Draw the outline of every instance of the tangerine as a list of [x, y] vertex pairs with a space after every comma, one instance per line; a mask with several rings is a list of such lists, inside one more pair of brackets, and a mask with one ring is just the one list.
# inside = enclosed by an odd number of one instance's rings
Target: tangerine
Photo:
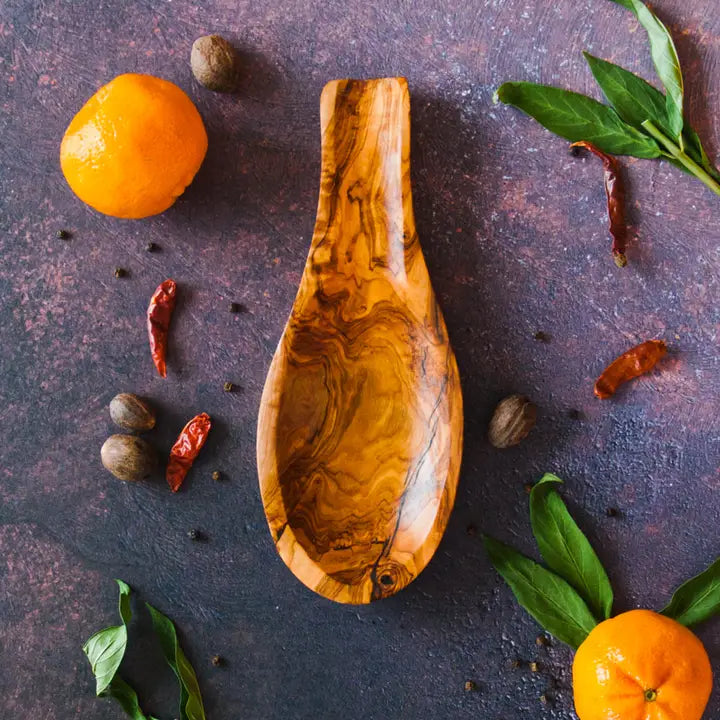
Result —
[[200, 115], [190, 98], [174, 83], [150, 75], [129, 73], [117, 77], [101, 88], [91, 97], [70, 122], [61, 143], [60, 156], [61, 168], [70, 187], [81, 200], [102, 213], [121, 218], [141, 218], [161, 213], [172, 205], [190, 183], [197, 172], [205, 156], [208, 144], [207, 135]]
[[708, 701], [712, 685], [712, 673], [709, 658], [700, 640], [687, 628], [674, 620], [649, 610], [632, 610], [605, 621], [595, 627], [578, 649], [573, 664], [573, 680], [575, 707], [579, 720], [700, 720]]

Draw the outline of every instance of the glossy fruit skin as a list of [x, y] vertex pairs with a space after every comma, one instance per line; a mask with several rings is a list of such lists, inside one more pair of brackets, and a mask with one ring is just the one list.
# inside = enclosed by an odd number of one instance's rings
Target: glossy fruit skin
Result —
[[[690, 630], [673, 620], [649, 610], [633, 610], [601, 623], [588, 636], [576, 653], [573, 666], [573, 681], [576, 712], [580, 720], [700, 720], [708, 701], [712, 685], [712, 671], [708, 656], [702, 643]], [[656, 698], [650, 701], [646, 698], [647, 691], [655, 691]]]
[[73, 118], [64, 135], [60, 151], [61, 168], [70, 187], [81, 200], [102, 213], [121, 218], [142, 218], [160, 213], [169, 208], [190, 183], [198, 170], [206, 154], [208, 142], [202, 119], [190, 98], [175, 84], [153, 76], [140, 74], [122, 74], [98, 90]]

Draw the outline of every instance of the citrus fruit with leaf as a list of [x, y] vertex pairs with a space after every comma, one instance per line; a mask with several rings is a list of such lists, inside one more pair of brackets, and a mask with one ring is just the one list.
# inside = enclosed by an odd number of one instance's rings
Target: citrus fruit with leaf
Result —
[[697, 636], [678, 622], [650, 610], [632, 610], [600, 623], [579, 647], [573, 663], [573, 683], [576, 712], [581, 720], [608, 720], [615, 717], [624, 720], [699, 720], [708, 702], [712, 685], [712, 672], [707, 653]]
[[545, 564], [540, 564], [493, 538], [485, 537], [484, 542], [492, 563], [508, 584], [519, 602], [548, 632], [577, 650], [573, 667], [573, 683], [576, 711], [580, 720], [700, 720], [710, 696], [712, 681], [710, 662], [701, 641], [687, 628], [720, 613], [720, 558], [716, 559], [707, 569], [681, 586], [661, 613], [645, 610], [635, 610], [612, 617], [613, 592], [607, 575], [590, 543], [575, 522], [555, 488], [563, 482], [553, 474], [546, 474], [533, 488], [530, 495], [530, 516], [532, 529]]
[[208, 142], [202, 119], [190, 98], [176, 85], [166, 80], [148, 75], [130, 73], [120, 75], [97, 91], [73, 118], [63, 137], [60, 153], [61, 168], [70, 187], [81, 200], [102, 213], [121, 218], [141, 218], [161, 213], [172, 205], [194, 178], [206, 154]]

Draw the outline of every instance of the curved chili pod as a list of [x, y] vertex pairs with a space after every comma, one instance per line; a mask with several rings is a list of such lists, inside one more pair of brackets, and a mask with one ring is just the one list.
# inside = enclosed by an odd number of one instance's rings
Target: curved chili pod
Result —
[[175, 281], [171, 279], [167, 279], [158, 286], [150, 301], [147, 312], [147, 326], [151, 353], [153, 361], [160, 375], [166, 378], [166, 359], [167, 343], [169, 327], [176, 301], [176, 291], [177, 287]]
[[610, 233], [613, 238], [612, 252], [617, 267], [623, 267], [628, 263], [625, 254], [627, 238], [627, 228], [625, 220], [625, 191], [619, 173], [619, 165], [616, 158], [600, 150], [592, 144], [586, 141], [580, 141], [571, 144], [571, 148], [582, 147], [593, 153], [602, 160], [604, 168], [604, 181], [607, 200], [607, 207], [610, 224], [609, 229]]
[[166, 479], [173, 492], [177, 492], [184, 480], [189, 470], [204, 444], [211, 429], [211, 417], [205, 413], [201, 413], [193, 418], [186, 424], [172, 448], [166, 470]]
[[594, 387], [594, 392], [597, 397], [603, 399], [610, 398], [621, 384], [650, 371], [667, 352], [666, 343], [662, 340], [649, 340], [638, 345], [625, 352], [612, 362], [603, 372], [597, 380]]

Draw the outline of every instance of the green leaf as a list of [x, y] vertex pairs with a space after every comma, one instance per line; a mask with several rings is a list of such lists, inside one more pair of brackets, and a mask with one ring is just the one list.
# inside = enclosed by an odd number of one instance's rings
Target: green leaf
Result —
[[651, 53], [657, 73], [666, 91], [665, 100], [666, 105], [667, 127], [673, 137], [680, 138], [683, 126], [683, 98], [684, 92], [682, 72], [674, 43], [668, 30], [652, 11], [640, 0], [612, 0], [634, 13], [647, 33], [650, 44]]
[[560, 496], [553, 488], [558, 484], [562, 484], [562, 480], [549, 472], [533, 487], [530, 497], [530, 515], [532, 528], [541, 554], [548, 567], [574, 587], [585, 601], [598, 620], [604, 620], [610, 617], [613, 600], [613, 592], [605, 570], [589, 542], [572, 518]]
[[91, 665], [93, 673], [96, 679], [96, 695], [100, 696], [110, 684], [122, 661], [127, 645], [127, 625], [131, 619], [130, 596], [131, 591], [128, 585], [120, 580], [116, 580], [119, 587], [119, 613], [123, 624], [119, 626], [111, 626], [96, 633], [87, 640], [82, 648]]
[[123, 625], [109, 627], [94, 634], [83, 646], [83, 650], [87, 656], [96, 679], [96, 693], [98, 697], [110, 697], [115, 699], [133, 720], [157, 720], [154, 718], [145, 716], [140, 709], [136, 692], [116, 673], [123, 659], [127, 643], [127, 628], [132, 616], [130, 601], [131, 588], [121, 580], [115, 580], [119, 588], [119, 613]]
[[641, 131], [643, 121], [650, 119], [663, 129], [667, 130], [668, 123], [664, 94], [635, 74], [615, 64], [597, 57], [585, 51], [583, 54], [595, 79], [600, 86], [605, 96], [623, 121]]
[[100, 631], [93, 635], [82, 648], [91, 664], [92, 670], [96, 680], [96, 695], [100, 696], [111, 682], [116, 673], [123, 658], [127, 643], [127, 629], [123, 626], [113, 626]]
[[617, 113], [611, 108], [583, 95], [554, 87], [525, 82], [509, 82], [502, 85], [495, 94], [498, 100], [514, 106], [531, 116], [550, 131], [573, 142], [584, 140], [590, 142], [603, 151], [611, 154], [630, 155], [641, 158], [655, 158], [661, 155], [660, 149], [654, 140], [621, 120]]
[[484, 543], [492, 563], [498, 572], [507, 582], [521, 606], [543, 627], [558, 639], [577, 649], [591, 631], [596, 626], [596, 622], [586, 604], [573, 588], [563, 579], [510, 547], [490, 537], [484, 536]]
[[102, 697], [111, 697], [118, 701], [125, 713], [133, 720], [156, 720], [151, 717], [146, 717], [140, 708], [137, 695], [133, 688], [129, 685], [117, 674], [102, 693]]
[[709, 159], [703, 147], [699, 136], [696, 131], [686, 125], [683, 130], [683, 136], [685, 148], [685, 152], [706, 167], [710, 165]]
[[195, 672], [179, 644], [175, 627], [172, 621], [163, 614], [150, 605], [145, 603], [151, 615], [154, 630], [159, 640], [164, 656], [179, 680], [181, 692], [180, 701], [180, 720], [206, 720], [199, 686]]
[[[585, 57], [596, 80], [607, 98], [622, 120], [640, 130], [644, 121], [650, 119], [669, 135], [665, 97], [659, 90], [628, 70], [584, 52]], [[686, 153], [716, 179], [720, 181], [720, 173], [711, 163], [703, 147], [699, 135], [685, 120], [682, 135]], [[671, 163], [688, 174], [694, 174], [679, 162], [671, 158], [665, 158]]]
[[692, 626], [712, 617], [720, 612], [720, 558], [717, 558], [707, 569], [678, 588], [673, 595], [667, 607], [660, 612], [686, 626]]
[[685, 148], [685, 152], [694, 160], [700, 164], [707, 172], [717, 180], [720, 181], [720, 171], [713, 166], [701, 142], [699, 135], [686, 122], [683, 131], [683, 136]]

